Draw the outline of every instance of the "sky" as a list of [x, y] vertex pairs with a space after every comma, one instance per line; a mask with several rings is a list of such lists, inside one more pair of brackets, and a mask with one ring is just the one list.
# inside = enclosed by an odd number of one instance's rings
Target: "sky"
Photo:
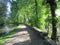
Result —
[[10, 12], [11, 5], [10, 2], [7, 2], [7, 11]]

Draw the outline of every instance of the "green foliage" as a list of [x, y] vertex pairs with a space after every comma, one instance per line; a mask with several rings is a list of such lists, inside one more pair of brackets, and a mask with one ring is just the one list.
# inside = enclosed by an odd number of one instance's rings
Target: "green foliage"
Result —
[[[9, 22], [9, 23], [15, 23], [16, 24], [16, 23], [25, 23], [25, 24], [28, 24], [32, 26], [34, 26], [40, 28], [40, 29], [45, 29], [45, 26], [49, 26], [50, 25], [51, 26], [50, 24], [52, 23], [52, 16], [51, 16], [52, 13], [51, 13], [51, 11], [53, 9], [53, 10], [56, 9], [57, 6], [58, 6], [59, 9], [59, 6], [60, 6], [60, 0], [54, 0], [55, 1], [51, 0], [51, 1], [53, 1], [54, 3], [49, 2], [50, 0], [16, 0], [16, 1], [13, 0], [11, 1], [11, 14], [10, 15], [12, 16], [9, 19], [7, 19], [7, 22]], [[0, 25], [1, 23], [4, 22], [5, 10], [6, 10], [6, 8], [4, 4], [0, 3]], [[60, 21], [60, 17], [58, 17], [59, 18], [59, 21]], [[58, 5], [56, 5], [56, 1]], [[56, 17], [53, 17], [55, 19]], [[50, 28], [50, 31], [52, 27]], [[53, 8], [50, 7], [52, 6]], [[56, 21], [56, 20], [53, 20]], [[52, 5], [53, 5], [53, 6]], [[59, 22], [60, 23], [60, 22]], [[48, 25], [49, 24], [49, 25]]]
[[[11, 8], [12, 13], [11, 13], [11, 20], [12, 20], [12, 22], [17, 22], [17, 23], [25, 23], [31, 25], [31, 26], [36, 26], [37, 24], [38, 28], [40, 28], [40, 29], [44, 29], [45, 26], [45, 20], [49, 14], [49, 9], [48, 8], [46, 8], [46, 5], [43, 6], [42, 4], [42, 0], [36, 0], [37, 3], [37, 6], [35, 5], [36, 3], [35, 3], [35, 0], [17, 0], [17, 1], [14, 1], [12, 2], [12, 8]], [[37, 11], [37, 14], [36, 14], [36, 11]], [[48, 9], [48, 12], [47, 9]], [[38, 23], [36, 24], [36, 23]], [[37, 8], [36, 8], [37, 7]]]
[[12, 31], [7, 34], [2, 35], [0, 38], [0, 45], [5, 43], [9, 38], [13, 37], [14, 34], [20, 31], [20, 27], [19, 29], [16, 25], [16, 28], [15, 26], [13, 30], [10, 30]]
[[5, 16], [5, 14], [6, 6], [2, 3], [0, 1], [0, 16]]
[[4, 18], [6, 14], [5, 11], [6, 11], [6, 7], [5, 4], [4, 4], [0, 2], [0, 24], [1, 26], [4, 22]]

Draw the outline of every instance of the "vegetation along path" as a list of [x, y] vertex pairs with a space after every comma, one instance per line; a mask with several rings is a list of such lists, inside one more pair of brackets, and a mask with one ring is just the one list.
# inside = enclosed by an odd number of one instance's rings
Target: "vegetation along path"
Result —
[[13, 35], [8, 41], [3, 44], [4, 45], [50, 45], [47, 41], [36, 34], [35, 32], [25, 25], [20, 25], [20, 31]]

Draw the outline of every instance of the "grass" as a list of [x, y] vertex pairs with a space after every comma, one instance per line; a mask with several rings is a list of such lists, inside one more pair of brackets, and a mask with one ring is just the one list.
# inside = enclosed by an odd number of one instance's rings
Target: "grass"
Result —
[[4, 43], [10, 38], [12, 38], [12, 36], [16, 33], [20, 31], [20, 28], [16, 27], [16, 28], [12, 30], [12, 31], [7, 34], [3, 34], [0, 38], [0, 45]]

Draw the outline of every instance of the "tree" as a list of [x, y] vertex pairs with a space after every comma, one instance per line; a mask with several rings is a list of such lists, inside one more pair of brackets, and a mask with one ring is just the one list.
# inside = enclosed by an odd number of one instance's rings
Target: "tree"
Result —
[[2, 26], [4, 22], [4, 18], [6, 14], [5, 11], [6, 11], [6, 7], [5, 4], [4, 4], [0, 2], [0, 25]]
[[36, 16], [35, 14], [36, 19], [35, 22], [35, 26], [38, 27], [38, 13], [37, 8], [38, 10], [38, 5], [37, 0], [35, 0], [35, 12]]
[[51, 12], [52, 20], [52, 32], [51, 39], [56, 41], [57, 34], [57, 30], [56, 26], [57, 22], [55, 13], [56, 7], [57, 3], [56, 5], [56, 0], [47, 0], [47, 3], [49, 3]]
[[0, 2], [0, 16], [5, 16], [6, 7], [5, 4], [4, 4]]
[[12, 1], [11, 4], [11, 19], [13, 23], [17, 23], [18, 21], [18, 13], [17, 15], [18, 11], [17, 1]]

